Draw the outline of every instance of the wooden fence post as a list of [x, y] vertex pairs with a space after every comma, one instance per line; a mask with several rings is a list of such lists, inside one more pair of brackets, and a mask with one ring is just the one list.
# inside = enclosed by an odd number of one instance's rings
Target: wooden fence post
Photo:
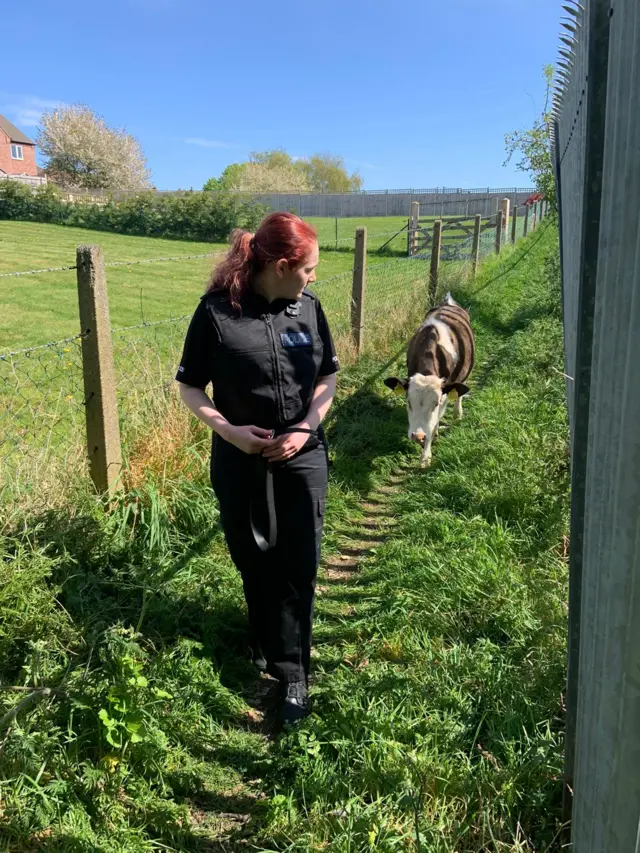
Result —
[[501, 205], [502, 215], [503, 228], [502, 245], [506, 245], [508, 241], [508, 232], [510, 217], [510, 198], [504, 198]]
[[91, 478], [99, 494], [112, 496], [118, 488], [122, 465], [121, 447], [116, 394], [116, 384], [105, 267], [101, 248], [97, 246], [79, 246], [76, 253], [79, 314], [82, 337], [82, 356], [85, 402], [87, 447]]
[[524, 226], [523, 235], [525, 238], [528, 234], [529, 230], [529, 224], [530, 206], [526, 204]]
[[496, 254], [500, 254], [502, 246], [503, 230], [503, 211], [500, 209], [496, 215], [497, 218], [496, 229], [495, 248]]
[[353, 274], [351, 314], [351, 333], [358, 357], [362, 354], [364, 342], [364, 315], [365, 307], [367, 244], [367, 229], [363, 227], [356, 229], [355, 242], [355, 250]]
[[418, 236], [417, 231], [419, 224], [419, 218], [420, 204], [416, 201], [411, 202], [411, 222], [410, 245], [410, 256], [416, 255], [417, 250]]
[[475, 218], [472, 247], [472, 274], [474, 278], [476, 276], [479, 262], [480, 242], [482, 216], [478, 213]]
[[435, 305], [437, 294], [440, 261], [442, 234], [442, 220], [434, 221], [430, 270], [429, 294], [430, 306]]
[[517, 206], [514, 206], [513, 211], [512, 219], [511, 240], [512, 244], [516, 244], [517, 234], [517, 218], [518, 210]]

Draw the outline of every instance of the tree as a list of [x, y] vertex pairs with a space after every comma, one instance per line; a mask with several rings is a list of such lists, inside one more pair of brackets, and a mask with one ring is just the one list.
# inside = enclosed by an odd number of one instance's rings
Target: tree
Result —
[[203, 191], [219, 191], [236, 189], [240, 182], [246, 163], [231, 163], [224, 169], [219, 178], [212, 177], [203, 186]]
[[103, 119], [85, 105], [73, 105], [66, 107], [60, 107], [43, 114], [36, 141], [46, 160], [46, 172], [53, 182], [65, 188], [75, 187], [138, 190], [150, 188], [150, 175], [145, 158], [138, 141], [123, 129], [110, 128]]
[[248, 192], [345, 192], [358, 191], [362, 186], [363, 180], [357, 172], [348, 175], [343, 158], [329, 154], [316, 154], [309, 158], [294, 159], [283, 149], [273, 149], [261, 152], [251, 152], [248, 163], [236, 163], [228, 165], [219, 178], [211, 178], [204, 185], [204, 190], [242, 190]]
[[264, 163], [256, 162], [250, 162], [245, 165], [238, 183], [235, 189], [244, 192], [263, 193], [270, 192], [293, 193], [302, 193], [312, 191], [304, 175], [293, 166], [270, 166]]
[[295, 167], [295, 162], [291, 156], [283, 149], [275, 149], [262, 152], [251, 152], [249, 162], [262, 165], [268, 168], [274, 168], [287, 169]]
[[315, 154], [307, 160], [299, 160], [296, 165], [306, 177], [308, 182], [315, 191], [333, 193], [355, 192], [361, 189], [363, 182], [362, 177], [356, 172], [348, 174], [342, 157], [329, 154]]
[[516, 162], [516, 168], [529, 174], [533, 180], [537, 190], [543, 194], [554, 208], [556, 203], [556, 194], [552, 160], [550, 136], [552, 117], [549, 106], [554, 71], [552, 65], [546, 65], [543, 70], [546, 86], [545, 102], [542, 112], [535, 120], [532, 129], [516, 131], [505, 135], [505, 141], [507, 156], [504, 165], [508, 164], [514, 156], [519, 155], [520, 159]]

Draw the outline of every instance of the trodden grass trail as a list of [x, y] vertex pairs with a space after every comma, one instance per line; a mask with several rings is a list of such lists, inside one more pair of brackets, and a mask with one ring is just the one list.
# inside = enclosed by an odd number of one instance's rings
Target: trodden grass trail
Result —
[[[477, 281], [453, 293], [471, 312], [478, 357], [462, 422], [444, 421], [430, 470], [418, 468], [418, 450], [407, 441], [405, 403], [383, 387], [384, 376], [404, 374], [404, 346], [390, 363], [366, 361], [344, 372], [327, 430], [333, 459], [318, 596], [313, 667], [313, 715], [294, 732], [277, 735], [270, 728], [269, 680], [256, 678], [244, 658], [246, 637], [239, 584], [219, 536], [194, 535], [212, 513], [204, 476], [190, 474], [171, 518], [173, 557], [149, 600], [139, 594], [143, 550], [116, 549], [117, 536], [91, 520], [75, 521], [63, 534], [50, 573], [75, 572], [55, 590], [66, 609], [38, 631], [55, 631], [62, 645], [76, 648], [84, 702], [117, 705], [105, 686], [128, 674], [149, 682], [134, 695], [146, 714], [141, 743], [124, 751], [86, 744], [62, 708], [41, 706], [33, 720], [11, 735], [1, 759], [6, 850], [81, 851], [292, 851], [464, 853], [516, 853], [559, 850], [566, 613], [566, 538], [568, 522], [567, 432], [555, 229], [548, 223], [517, 247], [486, 263]], [[32, 573], [36, 584], [45, 585], [44, 551]], [[113, 627], [121, 623], [139, 627], [135, 637]], [[74, 635], [84, 626], [88, 652]], [[90, 711], [75, 711], [89, 725]]]

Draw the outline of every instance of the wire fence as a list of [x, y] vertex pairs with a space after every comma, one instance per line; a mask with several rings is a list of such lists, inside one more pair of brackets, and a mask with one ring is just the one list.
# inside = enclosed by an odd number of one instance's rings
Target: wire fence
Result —
[[[86, 405], [81, 334], [38, 346], [0, 353], [0, 508], [12, 502], [43, 498], [49, 502], [64, 501], [76, 473], [86, 483]], [[351, 269], [318, 282], [313, 286], [326, 312], [342, 363], [350, 363], [362, 353], [385, 354], [401, 338], [407, 337], [429, 307], [431, 259], [428, 254], [406, 257], [406, 232], [403, 236], [405, 257], [378, 260], [369, 252], [364, 303], [364, 346], [358, 350], [354, 345], [351, 309], [354, 277]], [[111, 327], [116, 398], [126, 464], [130, 463], [137, 443], [159, 422], [176, 400], [175, 374], [191, 314], [193, 297], [187, 297], [188, 310], [172, 317]], [[105, 263], [106, 270], [114, 270], [108, 281], [114, 304], [125, 297], [125, 282], [120, 278], [122, 269], [155, 265], [153, 279], [166, 274], [172, 263], [214, 257], [220, 252]], [[439, 292], [444, 292], [469, 275], [473, 266], [472, 239], [453, 240], [440, 268]], [[495, 227], [481, 234], [478, 254], [481, 259], [495, 252]], [[75, 265], [16, 271], [20, 275], [40, 274], [43, 278], [76, 269]], [[183, 267], [177, 267], [171, 276], [182, 276]], [[70, 295], [70, 281], [62, 281]]]
[[84, 467], [83, 445], [85, 417], [85, 405], [81, 345], [82, 336], [78, 336], [0, 355], [0, 499], [4, 490], [13, 498], [19, 496], [23, 499], [42, 491], [60, 498], [66, 487], [65, 472], [70, 465]]

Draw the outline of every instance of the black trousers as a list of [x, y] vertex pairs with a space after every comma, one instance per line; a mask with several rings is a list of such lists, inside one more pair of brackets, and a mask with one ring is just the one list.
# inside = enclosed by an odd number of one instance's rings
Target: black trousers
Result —
[[[285, 682], [304, 680], [309, 672], [315, 590], [328, 479], [326, 447], [313, 436], [296, 456], [283, 462], [273, 464], [274, 494], [277, 519], [277, 543], [273, 549], [263, 552], [256, 545], [251, 531], [250, 514], [251, 501], [256, 489], [256, 456], [246, 454], [216, 436], [214, 440], [211, 464], [211, 481], [220, 506], [221, 522], [232, 559], [241, 574], [251, 628], [266, 658], [269, 674]], [[266, 498], [258, 492], [256, 505], [266, 515]]]

